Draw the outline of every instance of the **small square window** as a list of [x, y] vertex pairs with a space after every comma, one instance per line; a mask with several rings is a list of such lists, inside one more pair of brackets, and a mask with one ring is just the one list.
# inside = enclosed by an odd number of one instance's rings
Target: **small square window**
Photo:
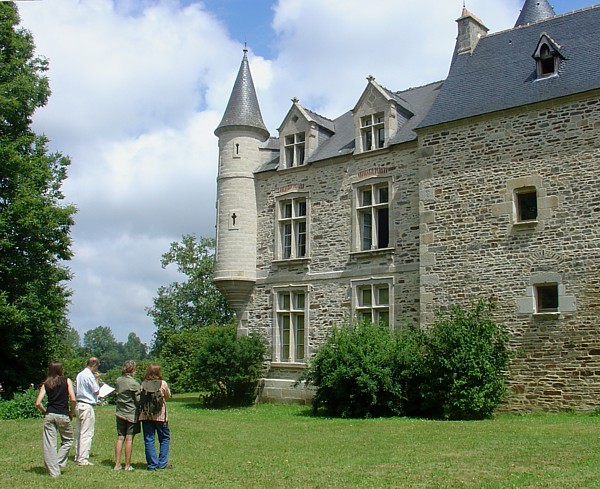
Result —
[[535, 286], [536, 310], [537, 313], [552, 312], [558, 312], [559, 304], [559, 299], [558, 284], [544, 284]]
[[515, 190], [515, 202], [516, 218], [517, 222], [536, 221], [538, 216], [537, 192], [535, 188], [526, 188], [522, 189]]

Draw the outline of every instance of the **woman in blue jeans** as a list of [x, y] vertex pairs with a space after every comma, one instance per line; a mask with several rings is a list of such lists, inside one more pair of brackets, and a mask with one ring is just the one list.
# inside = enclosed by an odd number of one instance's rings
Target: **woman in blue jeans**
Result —
[[[143, 378], [142, 387], [142, 393], [146, 385], [149, 389], [153, 383], [160, 382], [159, 387], [162, 399], [162, 406], [156, 413], [152, 413], [145, 410], [143, 404], [140, 408], [140, 418], [142, 425], [144, 440], [146, 461], [148, 470], [165, 469], [170, 469], [174, 468], [168, 462], [170, 438], [170, 434], [166, 404], [164, 400], [171, 397], [171, 393], [167, 383], [162, 377], [160, 371], [160, 366], [154, 363], [149, 365]], [[155, 440], [156, 436], [158, 436], [159, 448], [158, 458], [156, 453]], [[142, 404], [144, 394], [142, 394]]]

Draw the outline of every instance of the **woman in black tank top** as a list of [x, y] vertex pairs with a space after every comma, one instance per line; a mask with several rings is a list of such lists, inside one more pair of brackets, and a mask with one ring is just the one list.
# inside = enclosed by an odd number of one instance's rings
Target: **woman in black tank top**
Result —
[[[59, 362], [53, 362], [49, 365], [47, 378], [41, 386], [34, 406], [44, 414], [43, 435], [43, 452], [45, 465], [51, 477], [59, 477], [61, 468], [66, 466], [70, 448], [73, 442], [73, 432], [71, 421], [75, 408], [76, 400], [72, 381], [63, 375], [63, 365]], [[45, 407], [42, 402], [47, 395], [47, 403]], [[60, 445], [57, 444], [60, 437]]]

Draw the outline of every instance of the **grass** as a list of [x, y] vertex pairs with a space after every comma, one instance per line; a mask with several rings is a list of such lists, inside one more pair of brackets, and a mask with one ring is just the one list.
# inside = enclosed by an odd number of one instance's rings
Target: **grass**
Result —
[[137, 436], [134, 445], [133, 465], [139, 470], [129, 473], [112, 471], [115, 439], [114, 406], [96, 407], [96, 431], [92, 452], [93, 467], [79, 467], [70, 462], [60, 478], [53, 480], [46, 474], [41, 453], [41, 420], [0, 421], [0, 487], [27, 488], [168, 488], [378, 488], [600, 488], [600, 418], [586, 415], [500, 415], [491, 420], [476, 422], [449, 422], [399, 418], [366, 420], [346, 420], [311, 417], [308, 409], [300, 406], [262, 405], [244, 409], [218, 410], [200, 409], [194, 397], [178, 396], [168, 404], [172, 436], [170, 462], [176, 466], [176, 470], [146, 472], [142, 436]]

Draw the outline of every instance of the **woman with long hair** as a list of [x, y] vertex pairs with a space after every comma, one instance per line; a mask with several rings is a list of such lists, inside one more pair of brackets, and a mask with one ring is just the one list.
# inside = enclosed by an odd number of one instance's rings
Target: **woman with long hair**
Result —
[[[141, 389], [140, 419], [142, 424], [147, 465], [148, 470], [169, 469], [174, 468], [168, 462], [170, 439], [170, 434], [166, 404], [164, 400], [171, 397], [171, 393], [167, 383], [162, 377], [159, 364], [154, 363], [149, 365], [143, 378]], [[157, 435], [159, 443], [159, 453], [157, 458], [155, 443], [155, 435]]]
[[136, 362], [132, 360], [128, 360], [124, 362], [122, 369], [122, 374], [116, 381], [115, 387], [116, 395], [116, 416], [117, 440], [115, 448], [115, 463], [114, 470], [120, 470], [123, 468], [121, 464], [121, 455], [123, 444], [125, 447], [125, 471], [132, 471], [131, 460], [133, 441], [136, 434], [140, 432], [140, 425], [138, 417], [138, 409], [140, 394], [140, 384], [133, 378], [136, 368]]
[[[73, 442], [73, 431], [71, 422], [75, 409], [76, 399], [72, 381], [64, 376], [63, 364], [59, 362], [52, 362], [49, 366], [46, 380], [42, 384], [35, 403], [36, 408], [41, 411], [44, 415], [42, 446], [45, 465], [51, 477], [58, 477], [61, 473], [60, 469], [66, 467], [69, 452]], [[46, 395], [47, 403], [46, 407], [41, 403]], [[60, 437], [60, 446], [57, 444]]]

